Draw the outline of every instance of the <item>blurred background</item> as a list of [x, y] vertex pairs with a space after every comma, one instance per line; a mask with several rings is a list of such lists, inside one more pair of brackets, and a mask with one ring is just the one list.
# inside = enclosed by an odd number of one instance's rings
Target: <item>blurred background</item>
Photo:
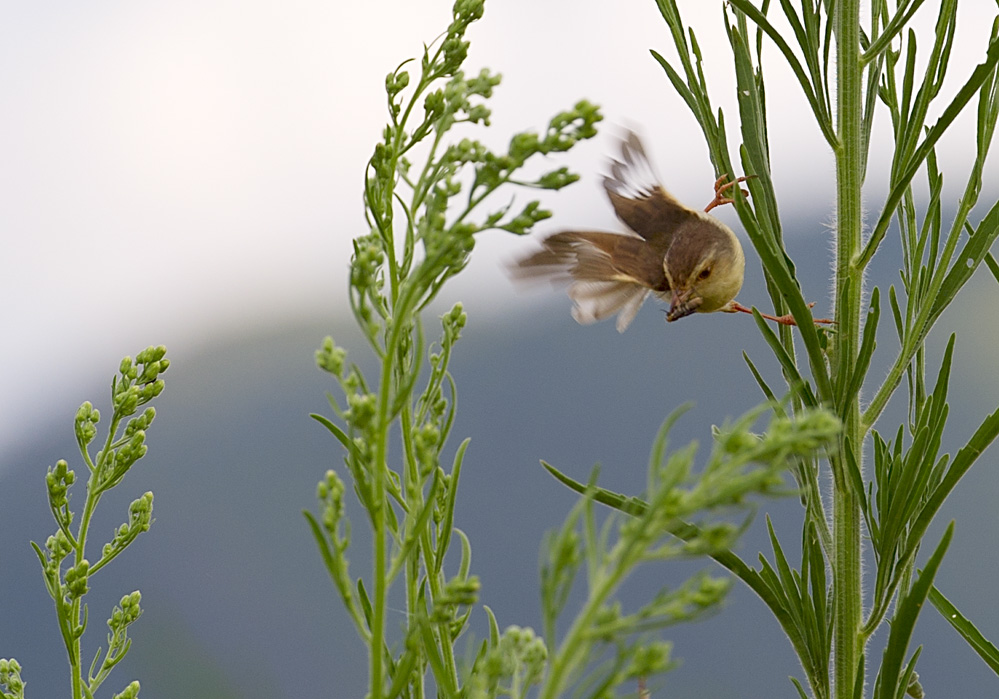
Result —
[[[451, 18], [448, 0], [337, 3], [298, 0], [282, 3], [181, 0], [167, 5], [120, 2], [5, 4], [0, 25], [0, 236], [0, 645], [0, 656], [19, 658], [30, 696], [61, 696], [68, 690], [65, 654], [32, 548], [53, 532], [43, 487], [46, 468], [64, 457], [83, 476], [72, 433], [73, 415], [85, 399], [110, 415], [108, 384], [122, 356], [164, 343], [173, 362], [148, 441], [150, 453], [101, 505], [92, 531], [108, 539], [142, 491], [155, 492], [155, 524], [118, 561], [92, 580], [88, 658], [103, 643], [103, 619], [122, 595], [140, 588], [146, 613], [132, 629], [135, 647], [102, 690], [108, 696], [137, 677], [144, 697], [361, 697], [365, 690], [365, 656], [315, 550], [300, 510], [314, 507], [315, 483], [342, 460], [339, 447], [307, 414], [329, 411], [324, 393], [335, 388], [314, 366], [313, 352], [329, 333], [364, 367], [371, 357], [353, 326], [345, 298], [350, 239], [366, 232], [361, 196], [365, 164], [385, 122], [384, 75], [442, 33]], [[470, 265], [428, 313], [428, 333], [455, 300], [463, 301], [470, 318], [452, 364], [461, 403], [451, 445], [471, 436], [456, 524], [470, 535], [483, 598], [504, 625], [539, 626], [537, 552], [544, 532], [559, 523], [576, 498], [541, 472], [541, 458], [582, 478], [599, 461], [606, 487], [640, 492], [649, 447], [663, 417], [685, 401], [696, 403], [674, 432], [673, 444], [710, 441], [709, 427], [754, 406], [762, 398], [740, 355], [745, 350], [776, 385], [780, 378], [749, 317], [702, 316], [668, 326], [652, 301], [623, 336], [609, 323], [584, 328], [573, 323], [563, 291], [514, 289], [503, 268], [532, 242], [495, 232], [481, 237]], [[598, 183], [622, 128], [638, 129], [666, 186], [690, 205], [710, 200], [713, 175], [700, 131], [647, 50], [674, 56], [668, 33], [652, 0], [614, 2], [487, 2], [485, 18], [470, 29], [469, 72], [487, 66], [505, 77], [492, 102], [492, 127], [475, 135], [498, 149], [518, 130], [543, 128], [552, 115], [584, 97], [603, 106], [603, 132], [561, 161], [583, 175], [581, 182], [543, 200], [555, 213], [538, 234], [575, 226], [620, 229]], [[789, 249], [818, 316], [828, 314], [834, 194], [832, 160], [789, 73], [769, 45], [765, 50], [774, 173]], [[802, 677], [788, 643], [761, 602], [737, 585], [725, 610], [704, 623], [669, 630], [683, 666], [666, 677], [662, 697], [794, 697], [787, 675]], [[937, 584], [990, 638], [999, 638], [999, 614], [990, 600], [999, 560], [981, 543], [998, 539], [999, 452], [990, 451], [965, 478], [928, 535], [933, 543], [951, 518], [959, 527]], [[959, 332], [946, 450], [958, 448], [999, 400], [993, 348], [999, 337], [999, 287], [984, 269], [961, 294], [930, 338], [933, 374], [949, 332]], [[921, 679], [930, 697], [979, 695], [999, 682], [932, 609], [917, 626]], [[712, 96], [734, 126], [733, 78], [719, 3], [685, 2], [680, 8], [697, 30]], [[991, 0], [964, 0], [942, 105], [981, 59], [996, 7]], [[957, 201], [973, 154], [974, 122], [963, 117], [938, 149], [948, 205]], [[884, 115], [876, 123], [867, 189], [873, 218], [885, 192], [890, 153]], [[792, 550], [801, 513], [794, 499], [762, 502]], [[897, 284], [898, 250], [891, 237], [871, 267], [870, 284]], [[624, 591], [636, 601], [691, 570], [650, 570]], [[365, 520], [354, 507], [353, 575], [365, 575], [369, 565]], [[758, 262], [750, 252], [741, 302], [767, 304]], [[893, 331], [885, 321], [871, 379], [882, 377], [894, 353]], [[750, 562], [769, 547], [759, 518], [740, 551]], [[999, 196], [995, 159], [987, 165], [983, 203]], [[895, 400], [881, 421], [893, 433], [906, 407]], [[918, 28], [932, 27], [934, 9], [927, 5], [916, 15]], [[477, 611], [472, 630], [482, 637], [485, 616]], [[738, 231], [734, 211], [717, 213]]]

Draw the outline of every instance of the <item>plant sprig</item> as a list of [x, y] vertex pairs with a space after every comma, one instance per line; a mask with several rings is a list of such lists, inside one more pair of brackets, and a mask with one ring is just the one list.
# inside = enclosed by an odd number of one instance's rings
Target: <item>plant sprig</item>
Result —
[[[402, 63], [385, 78], [388, 122], [366, 168], [364, 196], [369, 233], [354, 239], [349, 296], [352, 313], [381, 364], [377, 379], [370, 380], [329, 337], [317, 354], [317, 364], [335, 378], [343, 394], [342, 402], [330, 396], [333, 419], [314, 415], [346, 449], [345, 466], [373, 534], [373, 569], [368, 577], [353, 582], [347, 569], [351, 527], [344, 516], [345, 485], [338, 474], [331, 470], [317, 488], [322, 514], [305, 513], [334, 585], [369, 653], [370, 697], [425, 696], [428, 672], [440, 694], [456, 696], [463, 680], [453, 646], [465, 627], [480, 584], [470, 570], [470, 543], [454, 525], [455, 498], [468, 440], [462, 442], [448, 468], [441, 459], [454, 422], [456, 387], [447, 367], [467, 318], [460, 303], [441, 318], [441, 335], [435, 346], [426, 347], [422, 313], [447, 281], [466, 267], [478, 234], [494, 229], [522, 235], [552, 214], [532, 200], [517, 211], [510, 202], [491, 206], [498, 190], [510, 186], [558, 190], [579, 179], [562, 166], [531, 178], [522, 174], [529, 161], [566, 152], [580, 141], [595, 136], [599, 109], [585, 100], [554, 117], [540, 134], [528, 130], [513, 136], [504, 152], [493, 152], [475, 138], [452, 138], [453, 129], [489, 126], [489, 100], [501, 77], [485, 69], [473, 75], [463, 69], [468, 49], [467, 28], [482, 16], [483, 0], [456, 0], [448, 29], [439, 40], [426, 47], [420, 60]], [[393, 648], [387, 632], [387, 591], [399, 581], [404, 587], [407, 619], [403, 649]], [[456, 539], [462, 549], [456, 572], [448, 575], [447, 554]], [[398, 436], [398, 455], [389, 443]]]
[[[112, 416], [102, 448], [93, 456], [89, 447], [97, 437], [101, 414], [89, 401], [80, 406], [75, 417], [74, 428], [78, 448], [89, 473], [84, 504], [79, 520], [74, 529], [75, 512], [71, 507], [71, 488], [76, 482], [76, 473], [64, 459], [48, 469], [46, 479], [49, 507], [57, 526], [55, 533], [47, 538], [44, 549], [33, 541], [32, 546], [40, 562], [46, 588], [55, 603], [56, 616], [69, 660], [73, 699], [92, 698], [111, 672], [125, 657], [131, 646], [127, 628], [142, 615], [139, 590], [124, 595], [108, 619], [107, 651], [99, 647], [88, 669], [83, 665], [81, 641], [88, 625], [88, 609], [82, 600], [89, 591], [92, 577], [131, 545], [152, 523], [153, 494], [148, 491], [130, 504], [127, 520], [116, 529], [110, 541], [103, 545], [99, 558], [92, 564], [87, 557], [87, 546], [92, 518], [102, 495], [120, 484], [133, 465], [146, 454], [145, 435], [156, 414], [152, 407], [138, 411], [162, 392], [165, 384], [161, 376], [170, 366], [164, 346], [146, 348], [133, 359], [125, 356], [111, 384]], [[1, 659], [0, 664], [0, 698], [5, 699], [24, 699], [24, 684], [20, 676], [21, 668], [15, 659]], [[113, 699], [136, 699], [140, 688], [139, 682], [133, 681]]]
[[[666, 419], [652, 447], [644, 497], [628, 497], [596, 486], [596, 471], [588, 483], [577, 482], [548, 464], [543, 464], [556, 479], [584, 496], [559, 530], [550, 537], [542, 570], [542, 591], [545, 637], [553, 651], [548, 672], [539, 676], [539, 697], [561, 697], [576, 683], [592, 687], [611, 687], [657, 674], [673, 667], [669, 644], [649, 637], [649, 631], [696, 619], [717, 610], [731, 583], [701, 571], [674, 589], [664, 588], [635, 612], [625, 613], [613, 598], [621, 583], [643, 563], [701, 556], [726, 559], [754, 512], [752, 497], [786, 493], [783, 474], [795, 460], [810, 457], [834, 442], [840, 431], [840, 422], [825, 410], [806, 412], [795, 418], [776, 416], [761, 435], [750, 431], [766, 406], [715, 430], [711, 453], [700, 474], [693, 471], [697, 444], [669, 453], [667, 441], [670, 429], [686, 408], [682, 407]], [[585, 564], [587, 596], [561, 641], [556, 636], [556, 623]], [[594, 503], [605, 504], [626, 517], [609, 517], [598, 530], [593, 510]], [[600, 658], [610, 647], [613, 660], [601, 664]], [[731, 522], [735, 513], [742, 514], [742, 523]], [[597, 690], [587, 696], [605, 696]]]

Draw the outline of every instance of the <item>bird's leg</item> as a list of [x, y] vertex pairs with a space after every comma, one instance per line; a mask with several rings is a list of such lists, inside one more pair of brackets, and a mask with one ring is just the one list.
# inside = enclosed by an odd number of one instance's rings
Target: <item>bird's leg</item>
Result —
[[[714, 182], [715, 198], [705, 207], [704, 211], [708, 212], [715, 207], [726, 204], [733, 203], [734, 200], [724, 195], [725, 191], [740, 183], [754, 177], [754, 175], [740, 177], [731, 182], [726, 182], [727, 178], [727, 174], [723, 174]], [[743, 196], [749, 196], [749, 192], [745, 189], [741, 189]]]
[[[797, 324], [791, 313], [780, 316], [776, 316], [760, 312], [761, 317], [783, 325], [796, 326]], [[727, 312], [740, 312], [752, 314], [752, 309], [744, 306], [735, 301], [731, 301], [723, 310]], [[835, 324], [834, 320], [822, 318], [824, 319], [813, 319], [815, 324]], [[808, 304], [809, 308], [815, 307], [815, 302]]]

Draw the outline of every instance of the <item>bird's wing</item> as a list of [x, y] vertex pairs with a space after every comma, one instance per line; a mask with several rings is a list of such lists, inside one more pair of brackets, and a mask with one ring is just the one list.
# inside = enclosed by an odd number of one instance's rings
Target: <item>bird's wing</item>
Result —
[[664, 270], [662, 256], [656, 254], [648, 242], [635, 236], [593, 231], [564, 231], [548, 237], [542, 243], [544, 248], [520, 261], [514, 271], [521, 278], [547, 276], [559, 280], [579, 282], [624, 282], [637, 285], [661, 293], [669, 290]]
[[611, 175], [604, 177], [604, 187], [618, 217], [633, 231], [652, 244], [661, 257], [668, 249], [674, 233], [679, 226], [697, 216], [697, 212], [685, 206], [668, 193], [659, 183], [640, 140], [635, 133], [630, 132], [621, 145], [621, 160], [611, 160]]
[[579, 324], [591, 324], [617, 313], [616, 330], [623, 333], [634, 318], [650, 290], [629, 282], [579, 282], [572, 283], [568, 294], [575, 304], [572, 310], [572, 316]]
[[622, 333], [634, 317], [649, 291], [663, 293], [669, 290], [662, 262], [662, 255], [653, 250], [649, 242], [636, 236], [599, 232], [565, 231], [553, 235], [544, 240], [542, 249], [519, 262], [513, 273], [520, 278], [549, 277], [557, 281], [572, 282], [568, 293], [574, 302], [573, 317], [580, 323], [589, 324], [618, 313], [617, 330]]

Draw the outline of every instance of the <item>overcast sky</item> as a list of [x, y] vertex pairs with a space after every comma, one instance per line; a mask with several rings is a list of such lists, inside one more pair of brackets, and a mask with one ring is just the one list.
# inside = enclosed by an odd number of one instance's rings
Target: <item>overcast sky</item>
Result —
[[[173, 350], [196, 346], [213, 334], [296, 316], [330, 315], [345, 307], [345, 273], [351, 238], [365, 231], [361, 198], [364, 165], [384, 123], [384, 75], [443, 31], [450, 19], [450, 0], [240, 2], [204, 0], [151, 3], [120, 0], [103, 2], [4, 3], [0, 20], [0, 226], [4, 240], [0, 258], [0, 450], [38, 416], [62, 405], [63, 388], [84, 385], [95, 374], [108, 377], [121, 356], [150, 343], [165, 343]], [[571, 162], [585, 179], [549, 202], [558, 215], [543, 231], [576, 224], [615, 227], [613, 216], [599, 192], [599, 172], [622, 126], [639, 129], [665, 182], [683, 201], [707, 202], [713, 177], [699, 130], [647, 50], [672, 55], [670, 40], [653, 0], [488, 0], [484, 19], [471, 28], [470, 71], [487, 65], [505, 76], [493, 104], [493, 127], [481, 137], [499, 147], [516, 130], [542, 127], [553, 114], [584, 97], [602, 105], [607, 120], [600, 138], [582, 145]], [[775, 178], [784, 206], [831, 211], [831, 159], [787, 74], [774, 59], [767, 69]], [[731, 70], [721, 20], [722, 2], [681, 2], [686, 19], [699, 28], [712, 94], [734, 123]], [[487, 291], [503, 312], [516, 298], [500, 267], [525, 242], [496, 234], [482, 243], [460, 290], [474, 300]], [[953, 93], [973, 65], [982, 60], [995, 0], [962, 0], [955, 57], [944, 92]], [[952, 137], [940, 154], [944, 163], [968, 161], [972, 133]], [[887, 163], [875, 158], [870, 179], [872, 191], [881, 188]], [[935, 2], [919, 10], [923, 25], [932, 24]]]

